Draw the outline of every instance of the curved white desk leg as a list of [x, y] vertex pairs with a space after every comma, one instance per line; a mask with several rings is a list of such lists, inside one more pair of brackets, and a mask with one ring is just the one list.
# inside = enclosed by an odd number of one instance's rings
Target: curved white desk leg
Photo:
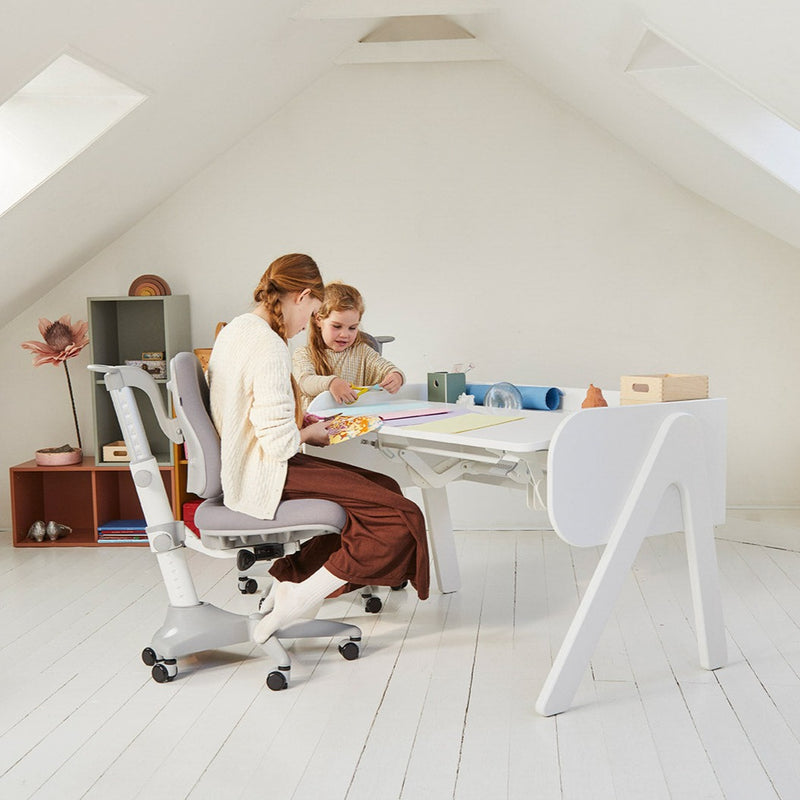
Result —
[[690, 582], [700, 663], [703, 668], [711, 670], [724, 666], [727, 662], [727, 646], [720, 595], [713, 521], [706, 485], [707, 476], [700, 459], [694, 459], [691, 465], [696, 473], [691, 483], [678, 483], [684, 514], [684, 525]]
[[536, 710], [547, 717], [568, 709], [628, 572], [648, 531], [652, 519], [667, 488], [676, 484], [681, 496], [701, 664], [706, 668], [716, 668], [726, 663], [726, 644], [719, 594], [714, 534], [709, 503], [709, 491], [701, 435], [697, 420], [689, 414], [678, 413], [668, 416], [659, 428], [623, 508], [599, 563], [537, 700]]
[[460, 573], [454, 539], [450, 513], [445, 486], [440, 488], [425, 488], [421, 489], [424, 509], [429, 531], [429, 539], [439, 590], [443, 593], [450, 593], [459, 590], [461, 586]]

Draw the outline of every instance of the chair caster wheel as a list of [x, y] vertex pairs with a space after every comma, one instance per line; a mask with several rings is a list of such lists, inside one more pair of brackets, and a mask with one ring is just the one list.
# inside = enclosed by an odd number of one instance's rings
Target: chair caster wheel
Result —
[[163, 663], [158, 663], [153, 666], [151, 674], [154, 680], [158, 683], [164, 683], [171, 682], [177, 674], [177, 667], [170, 675], [170, 671], [167, 665]]
[[339, 650], [342, 656], [347, 660], [356, 660], [360, 654], [360, 647], [357, 641], [350, 640], [339, 645]]
[[279, 670], [274, 670], [267, 675], [266, 682], [268, 688], [273, 691], [278, 691], [286, 689], [288, 686], [288, 680], [285, 673]]
[[151, 667], [155, 665], [158, 659], [157, 655], [153, 649], [148, 647], [142, 651], [141, 656], [142, 660], [144, 664]]
[[392, 591], [398, 591], [406, 588], [408, 584], [408, 580], [403, 581], [400, 585], [399, 585], [391, 587]]
[[252, 578], [243, 579], [239, 578], [239, 590], [241, 594], [253, 594], [257, 592], [258, 588], [258, 584], [256, 580]]
[[374, 595], [369, 597], [365, 600], [364, 608], [366, 612], [371, 613], [377, 613], [381, 611], [382, 607], [382, 602], [380, 598]]

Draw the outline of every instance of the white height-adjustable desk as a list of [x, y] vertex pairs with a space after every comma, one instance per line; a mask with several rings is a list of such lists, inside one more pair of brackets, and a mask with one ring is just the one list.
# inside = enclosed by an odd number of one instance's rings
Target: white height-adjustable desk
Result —
[[[647, 536], [685, 530], [700, 663], [707, 670], [726, 664], [726, 644], [718, 586], [714, 526], [725, 521], [726, 400], [703, 400], [567, 411], [511, 411], [476, 408], [471, 411], [524, 417], [499, 425], [453, 435], [385, 425], [373, 434], [323, 450], [310, 449], [316, 454], [390, 473], [403, 484], [419, 486], [422, 493], [435, 572], [442, 593], [460, 589], [460, 577], [445, 486], [458, 479], [524, 488], [531, 508], [546, 498], [547, 511], [555, 532], [571, 546], [607, 545], [537, 700], [536, 709], [546, 716], [567, 710], [639, 548]], [[568, 389], [564, 404], [575, 407], [575, 396]], [[418, 387], [407, 387], [406, 396], [419, 393]]]

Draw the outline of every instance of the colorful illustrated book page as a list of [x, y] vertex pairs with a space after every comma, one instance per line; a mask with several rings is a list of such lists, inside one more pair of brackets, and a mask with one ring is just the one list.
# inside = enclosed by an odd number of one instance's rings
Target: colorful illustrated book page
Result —
[[330, 436], [329, 444], [334, 444], [358, 437], [375, 430], [381, 427], [383, 421], [377, 416], [339, 416], [332, 419], [327, 428]]

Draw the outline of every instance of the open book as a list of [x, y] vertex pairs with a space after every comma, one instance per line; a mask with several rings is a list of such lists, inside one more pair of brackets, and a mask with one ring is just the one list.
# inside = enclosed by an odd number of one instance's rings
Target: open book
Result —
[[350, 416], [342, 416], [340, 415], [333, 418], [328, 425], [328, 429], [330, 437], [329, 443], [334, 444], [358, 437], [380, 428], [383, 423], [380, 417], [372, 415]]

